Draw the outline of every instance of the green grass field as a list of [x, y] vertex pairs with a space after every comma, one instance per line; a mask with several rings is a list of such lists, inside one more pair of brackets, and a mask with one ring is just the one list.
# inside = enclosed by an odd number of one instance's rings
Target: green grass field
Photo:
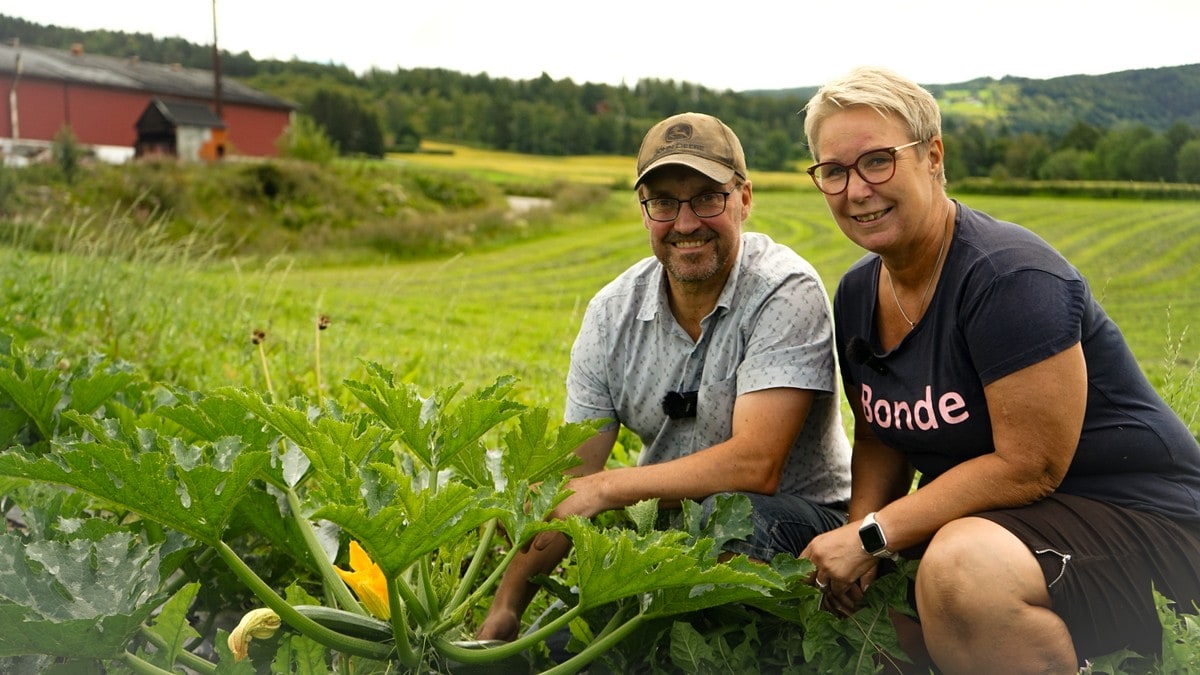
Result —
[[[296, 292], [321, 290], [326, 304], [347, 313], [347, 322], [386, 331], [355, 348], [385, 359], [401, 355], [423, 356], [429, 383], [479, 379], [503, 372], [518, 374], [540, 404], [554, 405], [560, 398], [569, 348], [586, 302], [606, 281], [649, 252], [647, 238], [628, 195], [615, 195], [612, 199], [628, 202], [629, 217], [582, 227], [562, 235], [493, 252], [419, 264], [293, 272], [290, 287]], [[1042, 199], [972, 198], [965, 203], [1030, 227], [1059, 247], [1085, 273], [1109, 311], [1127, 335], [1141, 363], [1161, 391], [1172, 368], [1174, 386], [1193, 368], [1200, 345], [1200, 296], [1194, 292], [1200, 285], [1200, 229], [1194, 225], [1200, 210], [1195, 203], [1149, 203]], [[861, 254], [833, 225], [820, 196], [806, 192], [758, 192], [750, 226], [794, 248], [816, 265], [831, 293], [842, 271]], [[1191, 407], [1193, 430], [1195, 401], [1178, 401]]]
[[[589, 297], [610, 279], [650, 250], [630, 192], [615, 189], [608, 204], [563, 222], [558, 233], [494, 249], [434, 260], [338, 263], [336, 256], [317, 265], [282, 256], [265, 261], [193, 261], [172, 257], [159, 266], [152, 251], [131, 264], [95, 255], [42, 255], [3, 249], [9, 324], [46, 330], [45, 344], [72, 350], [94, 349], [135, 361], [152, 377], [198, 388], [231, 385], [265, 387], [267, 374], [282, 395], [315, 392], [318, 356], [325, 391], [335, 392], [340, 380], [361, 374], [363, 361], [378, 361], [409, 373], [412, 379], [428, 389], [461, 382], [474, 387], [502, 374], [518, 375], [526, 402], [558, 409], [571, 342]], [[1154, 202], [970, 195], [964, 203], [1038, 231], [1080, 267], [1127, 336], [1148, 375], [1196, 431], [1197, 388], [1190, 383], [1200, 346], [1200, 228], [1195, 227], [1200, 205], [1194, 202]], [[862, 253], [839, 234], [816, 190], [803, 188], [758, 190], [749, 226], [795, 248], [818, 268], [831, 294], [842, 271]], [[320, 334], [319, 356], [314, 319], [329, 314], [333, 324]], [[262, 355], [249, 339], [254, 329], [267, 331]]]

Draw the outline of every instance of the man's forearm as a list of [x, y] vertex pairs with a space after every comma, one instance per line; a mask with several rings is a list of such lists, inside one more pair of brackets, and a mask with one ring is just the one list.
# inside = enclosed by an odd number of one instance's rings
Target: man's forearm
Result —
[[545, 532], [537, 536], [527, 550], [517, 554], [503, 574], [492, 604], [478, 637], [511, 640], [517, 637], [521, 616], [536, 594], [538, 586], [530, 581], [532, 577], [542, 574], [549, 574], [562, 560], [570, 549], [571, 541], [564, 535], [557, 532]]

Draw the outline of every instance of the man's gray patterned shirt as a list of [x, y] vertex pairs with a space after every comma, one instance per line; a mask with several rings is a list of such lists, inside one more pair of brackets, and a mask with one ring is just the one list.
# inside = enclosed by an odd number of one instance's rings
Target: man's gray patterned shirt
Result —
[[[778, 491], [798, 495], [818, 503], [831, 504], [849, 499], [849, 444], [842, 424], [829, 297], [815, 269], [795, 252], [760, 233], [743, 233], [738, 259], [712, 313], [703, 320], [701, 338], [695, 342], [676, 321], [667, 304], [665, 270], [654, 256], [641, 260], [607, 285], [590, 301], [571, 354], [565, 417], [568, 422], [610, 418], [631, 429], [643, 442], [640, 465], [667, 461], [722, 443], [731, 437], [734, 400], [743, 393], [788, 386], [817, 393], [805, 425], [794, 443]], [[698, 392], [697, 416], [671, 420], [662, 408], [663, 397], [669, 392]]]

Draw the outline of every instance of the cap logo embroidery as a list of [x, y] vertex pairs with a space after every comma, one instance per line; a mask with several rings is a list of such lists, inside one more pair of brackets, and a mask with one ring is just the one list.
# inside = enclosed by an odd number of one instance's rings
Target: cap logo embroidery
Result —
[[639, 187], [651, 171], [667, 164], [684, 166], [720, 182], [728, 181], [731, 173], [745, 178], [745, 161], [740, 143], [729, 128], [712, 116], [698, 113], [680, 113], [656, 124], [644, 137], [637, 158], [637, 180], [634, 185]]
[[691, 124], [682, 123], [673, 125], [667, 129], [665, 136], [665, 140], [670, 141], [679, 141], [691, 139], [693, 133], [693, 129]]

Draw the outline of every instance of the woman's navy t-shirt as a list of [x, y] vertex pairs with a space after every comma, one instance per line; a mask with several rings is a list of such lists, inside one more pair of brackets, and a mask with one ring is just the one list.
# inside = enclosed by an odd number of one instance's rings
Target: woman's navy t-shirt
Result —
[[[1081, 342], [1087, 366], [1088, 388], [1084, 425], [1074, 459], [1058, 491], [1158, 513], [1200, 529], [1200, 444], [1145, 378], [1116, 324], [1103, 312], [1082, 275], [1046, 242], [1025, 228], [993, 218], [958, 204], [955, 233], [947, 249], [944, 269], [925, 316], [892, 351], [882, 354], [874, 325], [880, 258], [871, 253], [852, 266], [840, 281], [833, 300], [839, 360], [847, 392], [857, 391], [875, 435], [888, 445], [905, 453], [926, 483], [964, 460], [995, 451], [984, 389], [987, 384], [1047, 358]], [[848, 353], [847, 345], [855, 339], [868, 341], [871, 353]]]

